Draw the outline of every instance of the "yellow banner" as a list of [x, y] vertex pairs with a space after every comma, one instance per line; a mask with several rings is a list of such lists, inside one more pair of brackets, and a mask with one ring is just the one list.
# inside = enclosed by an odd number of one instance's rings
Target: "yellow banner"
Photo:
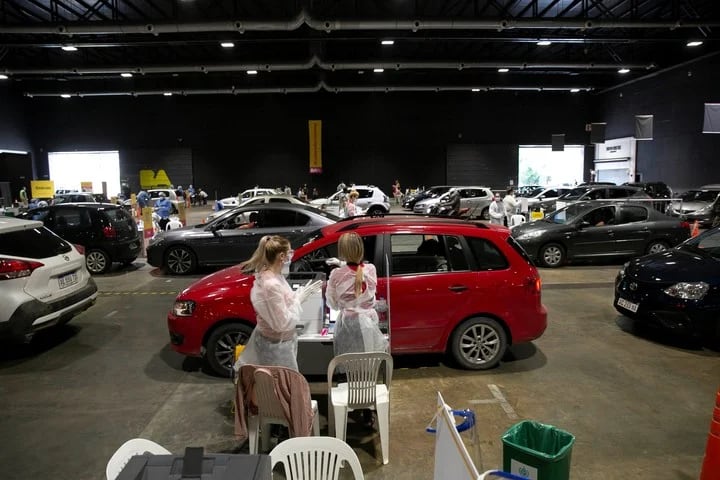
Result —
[[91, 181], [81, 181], [81, 191], [84, 192], [92, 193], [93, 191], [93, 182]]
[[322, 120], [309, 120], [309, 158], [310, 174], [317, 174], [322, 173]]
[[31, 198], [48, 199], [54, 197], [54, 182], [50, 180], [31, 180]]

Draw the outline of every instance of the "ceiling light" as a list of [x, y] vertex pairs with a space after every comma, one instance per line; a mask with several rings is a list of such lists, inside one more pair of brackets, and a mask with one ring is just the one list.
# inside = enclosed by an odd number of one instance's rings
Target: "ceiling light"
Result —
[[63, 46], [60, 48], [64, 51], [69, 52], [73, 52], [78, 50], [77, 47], [73, 46]]
[[226, 48], [232, 48], [236, 45], [232, 42], [222, 42], [220, 43], [221, 47]]
[[478, 88], [472, 88], [472, 92], [478, 92], [481, 90]]
[[133, 74], [128, 72], [124, 72], [119, 75], [124, 78], [129, 78], [133, 77]]
[[547, 46], [552, 44], [552, 42], [548, 40], [541, 40], [537, 42], [536, 45], [541, 46]]
[[498, 73], [505, 73], [509, 72], [509, 69], [507, 68], [500, 68], [496, 71], [498, 71]]
[[257, 70], [248, 70], [247, 73], [249, 75], [256, 75], [258, 73]]
[[382, 40], [381, 43], [383, 45], [394, 45], [394, 40]]
[[618, 73], [623, 74], [629, 73], [630, 71], [630, 69], [626, 68], [622, 68], [618, 70]]
[[167, 96], [168, 97], [173, 95], [173, 93], [171, 92], [165, 92], [164, 91], [163, 96]]
[[701, 41], [688, 41], [686, 45], [688, 47], [694, 47], [702, 45], [704, 43]]
[[571, 94], [572, 93], [576, 93], [580, 92], [580, 89], [578, 88], [574, 88], [570, 89]]
[[71, 98], [71, 95], [69, 94], [61, 94], [60, 96], [65, 99], [67, 99]]
[[374, 68], [373, 71], [375, 73], [383, 73], [384, 71], [384, 69], [382, 68]]
[[0, 74], [0, 80], [7, 80], [9, 77], [8, 76], [4, 74]]

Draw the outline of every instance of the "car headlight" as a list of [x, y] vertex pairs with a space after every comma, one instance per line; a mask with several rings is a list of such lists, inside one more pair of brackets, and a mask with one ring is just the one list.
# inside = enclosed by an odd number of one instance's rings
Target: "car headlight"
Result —
[[193, 313], [196, 305], [194, 301], [187, 300], [185, 301], [176, 301], [173, 306], [173, 313], [177, 316], [191, 316]]
[[619, 272], [620, 273], [618, 273], [620, 277], [625, 277], [628, 266], [629, 268], [630, 262], [625, 262]]
[[544, 231], [540, 230], [535, 230], [522, 234], [515, 238], [518, 240], [528, 240], [536, 238], [544, 234]]
[[669, 296], [686, 300], [698, 300], [703, 298], [709, 289], [709, 285], [704, 282], [680, 282], [669, 287], [663, 290]]
[[707, 205], [695, 211], [694, 213], [699, 214], [703, 214], [708, 213], [711, 211], [712, 207], [712, 205]]

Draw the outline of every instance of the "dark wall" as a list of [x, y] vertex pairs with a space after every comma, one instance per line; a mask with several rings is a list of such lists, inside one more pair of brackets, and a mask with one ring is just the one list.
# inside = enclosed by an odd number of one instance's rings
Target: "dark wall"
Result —
[[0, 150], [4, 150], [31, 151], [31, 143], [27, 121], [26, 113], [24, 107], [27, 101], [21, 97], [16, 93], [12, 92], [8, 84], [9, 80], [0, 81]]
[[720, 153], [720, 135], [702, 134], [704, 103], [720, 103], [720, 54], [707, 59], [674, 69], [606, 93], [598, 98], [598, 113], [596, 121], [607, 121], [606, 139], [635, 135], [634, 116], [641, 114], [654, 114], [654, 140], [637, 142], [637, 171], [641, 173], [643, 181], [664, 181], [676, 190], [682, 190], [709, 183], [720, 183], [720, 163], [717, 158]]
[[[34, 113], [32, 126], [34, 146], [43, 152], [64, 150], [113, 149], [123, 151], [184, 148], [192, 151], [192, 183], [222, 197], [255, 185], [268, 186], [290, 185], [295, 192], [299, 185], [317, 186], [323, 194], [332, 192], [339, 181], [377, 184], [388, 193], [393, 180], [399, 179], [403, 187], [446, 183], [446, 149], [453, 144], [549, 144], [553, 133], [566, 133], [566, 143], [588, 143], [584, 125], [590, 121], [584, 96], [550, 92], [532, 92], [517, 94], [502, 92], [341, 94], [214, 96], [133, 97], [59, 99], [41, 98], [31, 99]], [[310, 118], [323, 120], [323, 174], [309, 175], [307, 122]], [[500, 156], [493, 161], [505, 172], [516, 170], [517, 152]]]

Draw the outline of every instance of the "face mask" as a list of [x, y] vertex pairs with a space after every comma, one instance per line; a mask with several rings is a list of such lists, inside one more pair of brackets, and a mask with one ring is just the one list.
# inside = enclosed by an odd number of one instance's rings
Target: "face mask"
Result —
[[292, 261], [292, 257], [294, 252], [291, 250], [288, 252], [287, 253], [285, 258], [283, 261], [283, 266], [290, 265]]

